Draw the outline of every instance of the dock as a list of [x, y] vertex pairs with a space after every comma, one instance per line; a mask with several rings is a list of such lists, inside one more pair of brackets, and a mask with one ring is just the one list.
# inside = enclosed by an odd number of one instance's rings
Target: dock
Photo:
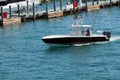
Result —
[[[37, 19], [44, 19], [55, 18], [64, 16], [72, 14], [79, 13], [84, 11], [89, 12], [89, 11], [98, 10], [102, 8], [110, 7], [115, 6], [120, 6], [120, 0], [116, 0], [112, 1], [113, 0], [105, 1], [98, 1], [100, 0], [94, 1], [94, 0], [91, 2], [84, 2], [82, 6], [80, 5], [77, 6], [77, 8], [74, 4], [70, 5], [74, 7], [67, 9], [66, 10], [65, 5], [62, 5], [62, 0], [58, 0], [60, 1], [60, 6], [57, 6], [56, 8], [56, 0], [53, 0], [53, 9], [49, 9], [48, 7], [48, 3], [46, 0], [45, 8], [46, 6], [45, 10], [35, 10], [35, 6], [33, 2], [32, 11], [28, 11], [24, 13], [20, 13], [20, 5], [18, 5], [18, 13], [14, 14], [11, 13], [11, 5], [9, 8], [9, 14], [6, 15], [8, 16], [7, 18], [4, 12], [3, 13], [3, 9], [1, 6], [0, 10], [1, 8], [1, 14], [0, 25], [2, 25], [2, 26], [11, 24], [24, 22], [27, 21], [33, 20], [33, 21]], [[74, 3], [74, 0], [73, 1]]]

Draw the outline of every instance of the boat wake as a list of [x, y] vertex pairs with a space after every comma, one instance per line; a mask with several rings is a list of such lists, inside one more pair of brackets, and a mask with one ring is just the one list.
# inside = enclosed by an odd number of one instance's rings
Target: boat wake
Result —
[[120, 40], [120, 36], [115, 36], [117, 37], [111, 37], [110, 42], [114, 42]]
[[76, 44], [72, 45], [77, 47], [78, 46], [84, 46], [92, 44], [93, 43], [87, 43], [85, 44]]
[[83, 44], [75, 44], [73, 45], [77, 47], [80, 46], [86, 46], [94, 44], [104, 44], [109, 42], [107, 41], [103, 42], [96, 42]]
[[81, 44], [74, 44], [74, 46], [82, 46], [94, 44], [104, 44], [110, 42], [114, 42], [120, 40], [120, 36], [115, 36], [117, 37], [111, 37], [110, 41], [98, 42], [93, 43]]

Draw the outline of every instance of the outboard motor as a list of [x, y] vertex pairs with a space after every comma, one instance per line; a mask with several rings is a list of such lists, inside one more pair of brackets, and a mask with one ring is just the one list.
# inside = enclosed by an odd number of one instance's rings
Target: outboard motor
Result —
[[109, 39], [111, 36], [111, 32], [107, 32], [105, 31], [104, 30], [103, 35], [106, 35]]

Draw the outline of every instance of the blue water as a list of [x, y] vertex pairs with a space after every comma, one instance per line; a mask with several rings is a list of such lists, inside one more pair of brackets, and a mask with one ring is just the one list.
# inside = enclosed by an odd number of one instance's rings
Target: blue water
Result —
[[58, 18], [51, 19], [45, 20], [37, 20], [33, 22], [26, 22], [19, 25], [5, 26], [7, 27], [1, 28], [0, 29], [0, 80], [120, 80], [120, 21], [120, 14], [119, 16], [120, 11], [119, 7], [111, 7], [113, 8], [109, 8], [101, 9], [96, 11], [86, 12], [81, 13], [81, 14], [84, 18], [83, 23], [88, 24], [90, 24], [94, 26], [94, 32], [95, 34], [97, 30], [103, 30], [108, 29], [112, 30], [112, 37], [109, 43], [97, 43], [80, 46], [61, 46], [51, 47], [41, 41], [41, 37], [48, 35], [57, 34], [69, 34], [71, 29], [71, 24], [73, 21], [73, 15], [66, 16]]

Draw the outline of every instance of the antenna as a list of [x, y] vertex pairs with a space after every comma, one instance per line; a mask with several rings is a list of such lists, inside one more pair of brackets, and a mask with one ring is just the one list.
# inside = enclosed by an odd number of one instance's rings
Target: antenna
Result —
[[82, 23], [82, 19], [84, 18], [80, 15], [76, 14], [74, 17], [76, 24], [76, 25], [80, 22], [81, 25]]

